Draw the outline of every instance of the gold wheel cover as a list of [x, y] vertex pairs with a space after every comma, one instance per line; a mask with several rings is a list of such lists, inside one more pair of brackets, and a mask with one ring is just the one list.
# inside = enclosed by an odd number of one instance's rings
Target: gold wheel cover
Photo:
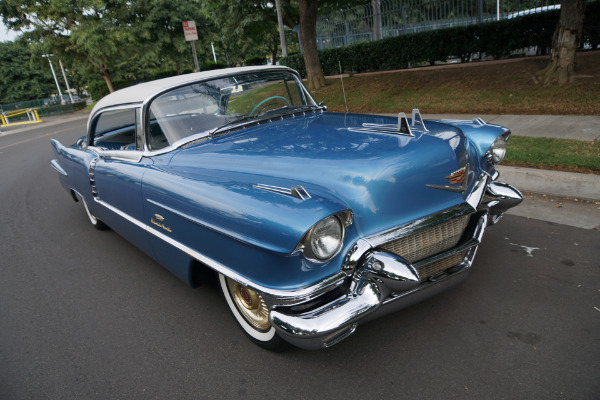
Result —
[[260, 331], [267, 331], [271, 328], [268, 318], [268, 309], [261, 295], [254, 291], [228, 278], [226, 278], [229, 291], [233, 301], [243, 318], [256, 329]]

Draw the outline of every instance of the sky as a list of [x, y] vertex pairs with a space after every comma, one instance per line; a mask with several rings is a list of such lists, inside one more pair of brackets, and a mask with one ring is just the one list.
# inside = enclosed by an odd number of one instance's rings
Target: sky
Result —
[[18, 34], [13, 31], [7, 31], [7, 29], [2, 20], [0, 18], [0, 42], [7, 41], [11, 41], [15, 39], [17, 35]]

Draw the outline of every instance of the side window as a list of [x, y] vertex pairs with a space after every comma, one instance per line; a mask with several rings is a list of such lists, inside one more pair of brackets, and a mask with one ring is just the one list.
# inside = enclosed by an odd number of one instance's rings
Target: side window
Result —
[[141, 145], [136, 138], [136, 109], [134, 108], [120, 110], [108, 111], [103, 112], [96, 120], [91, 145], [110, 150], [132, 150], [141, 149]]
[[[207, 131], [226, 122], [218, 115], [219, 109], [216, 99], [205, 92], [210, 92], [210, 88], [203, 87], [200, 83], [173, 90], [155, 99], [149, 109], [148, 147], [153, 150], [158, 150], [166, 147], [183, 138]], [[214, 88], [213, 92], [218, 93]]]

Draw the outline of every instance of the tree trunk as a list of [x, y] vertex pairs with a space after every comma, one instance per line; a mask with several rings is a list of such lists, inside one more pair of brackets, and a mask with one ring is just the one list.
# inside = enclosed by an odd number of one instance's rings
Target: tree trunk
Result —
[[[275, 65], [276, 65], [277, 59], [277, 55], [279, 47], [276, 39], [274, 39], [273, 43], [272, 41], [272, 46], [270, 49], [272, 57], [272, 64]], [[283, 50], [282, 48], [282, 52], [283, 54]]]
[[539, 74], [542, 80], [545, 85], [556, 83], [561, 86], [568, 82], [575, 73], [576, 69], [576, 51], [581, 38], [585, 7], [585, 0], [563, 0], [561, 7], [561, 11], [559, 23], [553, 37], [553, 46], [551, 63]]
[[100, 61], [96, 62], [88, 54], [88, 60], [96, 69], [100, 76], [104, 79], [106, 83], [110, 93], [114, 92], [115, 91], [107, 65], [104, 63]]
[[318, 0], [299, 0], [300, 26], [300, 34], [304, 60], [307, 74], [309, 90], [314, 90], [325, 86], [325, 81], [318, 55], [316, 43], [316, 26], [318, 6]]
[[100, 73], [100, 74], [105, 81], [109, 90], [110, 94], [111, 93], [115, 91], [111, 78], [110, 74], [107, 72], [103, 73]]

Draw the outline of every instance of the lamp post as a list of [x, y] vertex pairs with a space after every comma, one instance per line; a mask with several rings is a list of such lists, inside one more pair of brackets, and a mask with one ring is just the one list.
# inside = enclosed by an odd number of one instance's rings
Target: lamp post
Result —
[[62, 102], [62, 94], [55, 71], [51, 62], [50, 57], [54, 56], [52, 55], [54, 54], [44, 54], [46, 55], [42, 55], [42, 57], [47, 58], [49, 62], [54, 79], [58, 90], [60, 101], [61, 104]]
[[63, 66], [62, 62], [59, 58], [59, 64], [61, 68], [62, 73], [64, 78], [67, 89], [68, 94], [71, 102], [72, 105], [73, 103], [73, 99], [71, 91], [66, 75], [65, 70]]
[[[278, 21], [278, 25], [280, 37], [280, 43], [282, 51], [282, 55], [283, 57], [287, 57], [287, 50], [286, 41], [283, 23], [281, 7], [280, 0], [276, 0], [276, 8]], [[275, 60], [273, 60], [273, 64], [275, 64]]]

